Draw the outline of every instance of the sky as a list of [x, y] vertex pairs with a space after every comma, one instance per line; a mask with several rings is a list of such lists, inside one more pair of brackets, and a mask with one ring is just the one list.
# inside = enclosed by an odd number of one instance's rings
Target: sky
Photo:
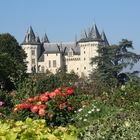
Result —
[[136, 52], [140, 54], [140, 0], [0, 0], [0, 33], [10, 32], [16, 39], [20, 43], [22, 43], [26, 32], [29, 26], [31, 25], [34, 31], [34, 32], [38, 34], [41, 39], [46, 32], [48, 37], [51, 42], [55, 42], [74, 41], [76, 35], [79, 40], [80, 36], [80, 31], [84, 30], [88, 31], [95, 22], [97, 26], [100, 33], [103, 29], [105, 32], [107, 37], [110, 44], [118, 44], [121, 39], [125, 38], [132, 41]]

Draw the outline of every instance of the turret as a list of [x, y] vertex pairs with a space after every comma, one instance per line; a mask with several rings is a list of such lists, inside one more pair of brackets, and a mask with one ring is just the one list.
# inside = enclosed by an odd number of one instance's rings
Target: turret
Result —
[[25, 35], [24, 41], [23, 41], [21, 45], [22, 45], [22, 47], [27, 55], [26, 61], [27, 63], [27, 73], [36, 73], [38, 70], [38, 59], [41, 53], [41, 45], [40, 40], [38, 35], [35, 35], [35, 34], [31, 26], [30, 26], [27, 31]]
[[96, 40], [94, 41], [98, 40], [101, 40], [101, 37], [97, 28], [96, 24], [94, 24], [93, 27], [92, 27], [90, 32], [89, 33], [88, 38], [91, 40]]
[[42, 37], [42, 42], [45, 43], [50, 43], [50, 42], [47, 35], [46, 36], [46, 32], [43, 38]]
[[104, 30], [101, 34], [101, 39], [103, 40], [103, 44], [106, 46], [109, 46], [109, 44], [106, 36], [104, 32]]

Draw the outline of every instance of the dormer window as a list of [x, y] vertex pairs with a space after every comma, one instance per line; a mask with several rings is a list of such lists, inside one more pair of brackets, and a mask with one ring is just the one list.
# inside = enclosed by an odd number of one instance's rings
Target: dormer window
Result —
[[70, 47], [69, 53], [68, 51], [68, 56], [71, 57], [73, 56], [73, 51]]

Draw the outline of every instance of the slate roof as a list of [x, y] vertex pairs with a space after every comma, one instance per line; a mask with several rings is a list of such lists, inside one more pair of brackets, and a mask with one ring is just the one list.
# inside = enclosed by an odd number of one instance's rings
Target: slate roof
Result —
[[44, 43], [43, 48], [44, 48], [44, 52], [42, 54], [39, 59], [39, 61], [43, 61], [44, 59], [44, 54], [49, 53], [47, 54], [56, 53], [62, 53], [63, 55], [67, 55], [70, 49], [72, 49], [75, 55], [80, 55], [80, 47], [75, 44], [77, 43], [73, 42], [67, 42], [65, 43]]
[[92, 27], [90, 32], [89, 33], [88, 38], [90, 39], [97, 40], [101, 39], [101, 37], [97, 28], [96, 24], [94, 24], [93, 27]]
[[109, 46], [109, 43], [105, 34], [104, 31], [101, 33], [101, 38], [104, 42], [105, 47], [106, 46]]
[[96, 25], [95, 23], [90, 30], [89, 28], [88, 36], [87, 34], [84, 30], [84, 32], [82, 32], [80, 40], [77, 42], [85, 42], [98, 41], [103, 42], [105, 46], [108, 46], [109, 44], [106, 36], [104, 32], [102, 32], [101, 36]]
[[22, 41], [22, 45], [25, 44], [40, 44], [40, 42], [39, 37], [36, 37], [33, 30], [31, 26], [30, 26], [27, 31], [23, 42]]
[[43, 43], [50, 43], [50, 42], [46, 33], [45, 34], [42, 40]]
[[[87, 36], [86, 34], [84, 38], [83, 35], [79, 41], [80, 42], [84, 42], [97, 41], [102, 41], [102, 40], [97, 27], [95, 23], [89, 31]], [[85, 31], [85, 33], [86, 33], [86, 32]]]

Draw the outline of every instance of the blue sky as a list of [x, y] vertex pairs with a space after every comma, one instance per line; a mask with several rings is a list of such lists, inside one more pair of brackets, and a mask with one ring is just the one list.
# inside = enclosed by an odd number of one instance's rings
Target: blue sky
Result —
[[36, 31], [41, 38], [44, 34], [46, 32], [51, 42], [58, 41], [74, 41], [76, 34], [79, 38], [81, 30], [86, 29], [87, 31], [89, 27], [91, 27], [95, 22], [100, 32], [104, 30], [110, 43], [111, 44], [115, 44], [119, 42], [122, 38], [126, 38], [133, 41], [136, 53], [140, 53], [140, 0], [1, 0], [0, 7], [0, 33], [8, 32], [15, 36], [19, 43], [22, 43], [26, 30], [31, 24], [35, 33]]

